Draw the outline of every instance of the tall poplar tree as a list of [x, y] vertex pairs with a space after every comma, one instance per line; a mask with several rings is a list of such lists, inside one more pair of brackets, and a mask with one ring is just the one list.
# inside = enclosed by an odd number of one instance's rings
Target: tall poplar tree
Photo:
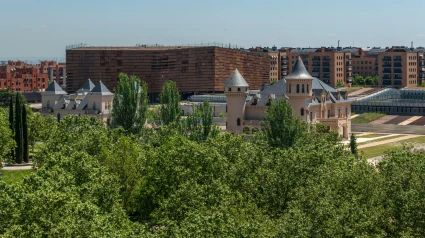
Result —
[[115, 90], [115, 94], [113, 102], [112, 115], [112, 127], [123, 127], [126, 131], [134, 134], [138, 134], [142, 129], [146, 121], [146, 115], [148, 107], [147, 86], [145, 82], [141, 83], [140, 79], [133, 75], [129, 77], [127, 74], [121, 73], [119, 76], [119, 82], [118, 86]]
[[23, 159], [23, 135], [22, 130], [23, 132], [22, 117], [22, 112], [21, 107], [22, 107], [21, 103], [20, 94], [18, 93], [16, 94], [15, 103], [15, 138], [16, 144], [15, 155], [15, 159], [16, 163], [22, 163]]
[[180, 103], [180, 96], [175, 82], [171, 81], [167, 81], [163, 86], [162, 93], [161, 91], [160, 98], [160, 112], [161, 120], [163, 124], [167, 125], [173, 122], [178, 122], [180, 119], [182, 111]]
[[[9, 109], [9, 120], [10, 128], [12, 133], [12, 137], [14, 137], [14, 132], [15, 128], [14, 121], [14, 112], [13, 107], [14, 109], [13, 101], [13, 97], [11, 94], [10, 98]], [[11, 152], [11, 157], [13, 161], [15, 158], [14, 154], [14, 149], [12, 149]]]
[[29, 161], [29, 149], [28, 134], [27, 115], [26, 106], [24, 105], [22, 105], [22, 131], [23, 143], [22, 141], [23, 147], [23, 158], [24, 162], [28, 163]]

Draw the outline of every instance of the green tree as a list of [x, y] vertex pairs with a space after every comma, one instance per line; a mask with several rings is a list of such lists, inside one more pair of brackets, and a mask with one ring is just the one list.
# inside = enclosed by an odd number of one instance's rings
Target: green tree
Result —
[[17, 93], [15, 99], [15, 139], [16, 143], [15, 158], [16, 163], [22, 163], [24, 156], [23, 128], [22, 109], [22, 104], [20, 98], [20, 93]]
[[[10, 96], [9, 111], [9, 122], [10, 128], [12, 135], [13, 138], [14, 136], [15, 125], [14, 122], [14, 115], [13, 108], [14, 110], [13, 99], [13, 95]], [[15, 159], [14, 152], [14, 147], [11, 151], [11, 160], [13, 160]]]
[[0, 107], [0, 142], [1, 140], [0, 147], [0, 163], [1, 161], [10, 162], [5, 158], [10, 158], [10, 155], [11, 151], [13, 152], [15, 144], [15, 141], [14, 141], [12, 129], [9, 124], [10, 124], [7, 119], [7, 115], [6, 110]]
[[351, 133], [350, 140], [350, 145], [349, 143], [351, 152], [353, 155], [357, 155], [358, 151], [357, 153], [357, 146], [356, 137], [354, 133]]
[[338, 81], [337, 84], [337, 88], [344, 87], [345, 86], [342, 82]]
[[143, 128], [146, 122], [148, 106], [148, 98], [147, 93], [148, 89], [146, 83], [141, 83], [139, 78], [135, 76], [129, 76], [123, 73], [120, 73], [119, 78], [119, 82], [118, 86], [115, 90], [115, 95], [113, 103], [112, 116], [112, 123], [113, 127], [123, 127], [127, 131], [131, 133], [138, 134]]
[[23, 161], [27, 163], [29, 162], [29, 140], [27, 118], [27, 109], [25, 105], [23, 105], [22, 108], [22, 133], [23, 143], [22, 141], [23, 147]]
[[370, 76], [366, 76], [368, 77], [364, 78], [364, 84], [367, 85], [372, 85], [373, 83], [373, 78]]
[[270, 106], [266, 111], [262, 127], [267, 140], [272, 147], [276, 147], [287, 148], [293, 146], [305, 131], [301, 123], [300, 119], [295, 117], [293, 110], [289, 102], [283, 99], [279, 99], [272, 102]]
[[160, 118], [163, 124], [167, 125], [173, 122], [178, 122], [180, 119], [182, 111], [180, 103], [180, 96], [178, 90], [174, 81], [167, 81], [163, 86], [162, 91], [160, 95]]
[[379, 79], [378, 75], [376, 75], [372, 77], [372, 82], [374, 86], [375, 84], [375, 86], [379, 84]]

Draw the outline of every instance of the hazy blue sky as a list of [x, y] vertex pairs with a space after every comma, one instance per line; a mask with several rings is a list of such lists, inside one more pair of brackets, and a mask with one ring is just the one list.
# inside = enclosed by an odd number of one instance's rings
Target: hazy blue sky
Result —
[[416, 46], [425, 45], [425, 0], [357, 0], [353, 1], [319, 0], [247, 0], [243, 1], [223, 0], [150, 0], [50, 0], [0, 0], [1, 16], [0, 57], [65, 57], [65, 45], [83, 42], [89, 45], [111, 45], [160, 44], [185, 44], [213, 42], [229, 43], [246, 47], [257, 46], [291, 46], [296, 47], [337, 46], [337, 40], [341, 40], [341, 46], [352, 46], [354, 41], [356, 46], [376, 46], [409, 45], [412, 40]]

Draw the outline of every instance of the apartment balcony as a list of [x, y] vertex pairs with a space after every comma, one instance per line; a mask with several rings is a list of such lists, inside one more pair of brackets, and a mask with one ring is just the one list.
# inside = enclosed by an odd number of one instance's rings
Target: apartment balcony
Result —
[[320, 73], [318, 72], [313, 72], [312, 75], [314, 77], [319, 77]]
[[351, 61], [347, 61], [346, 66], [352, 66], [352, 65]]
[[283, 62], [282, 60], [281, 65], [282, 66], [287, 66], [287, 62]]
[[402, 61], [402, 58], [398, 56], [394, 56], [394, 59], [393, 57], [394, 61], [398, 61], [396, 62], [401, 61]]
[[320, 63], [319, 62], [315, 62], [311, 65], [314, 66], [320, 66]]
[[346, 70], [351, 72], [352, 70], [352, 66], [350, 65], [351, 66], [347, 66]]
[[382, 85], [387, 86], [393, 85], [392, 84], [391, 80], [383, 80], [382, 83]]
[[328, 67], [324, 68], [322, 68], [322, 72], [330, 72], [330, 68]]
[[392, 73], [391, 70], [391, 68], [386, 68], [381, 72], [384, 73]]
[[313, 67], [313, 72], [320, 72], [320, 68], [316, 68], [318, 67], [314, 68]]
[[395, 62], [397, 63], [394, 63], [394, 67], [397, 68], [401, 68], [402, 66], [403, 65], [399, 62]]
[[390, 63], [386, 63], [382, 65], [382, 67], [387, 68], [391, 68], [392, 66], [392, 64]]
[[402, 75], [400, 74], [394, 74], [394, 80], [401, 80], [402, 79]]
[[402, 69], [394, 69], [394, 73], [401, 74], [402, 73]]
[[311, 59], [314, 61], [320, 61], [320, 57], [316, 56]]
[[394, 80], [394, 82], [393, 82], [395, 86], [401, 86], [402, 85], [402, 81], [400, 80]]
[[425, 74], [419, 74], [420, 81], [421, 80], [425, 80]]
[[382, 79], [385, 80], [391, 80], [391, 75], [384, 75]]
[[385, 58], [384, 56], [382, 60], [385, 61], [391, 61], [391, 57], [387, 56], [385, 56]]
[[323, 56], [322, 59], [324, 61], [329, 61], [330, 59], [331, 58], [327, 56]]

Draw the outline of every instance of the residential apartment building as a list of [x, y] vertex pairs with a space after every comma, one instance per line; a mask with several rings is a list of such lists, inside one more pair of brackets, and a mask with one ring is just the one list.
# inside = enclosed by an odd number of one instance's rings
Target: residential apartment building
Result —
[[164, 83], [168, 80], [175, 81], [180, 92], [184, 98], [190, 95], [205, 93], [219, 93], [224, 91], [224, 84], [228, 76], [237, 68], [244, 76], [247, 81], [255, 87], [270, 83], [270, 57], [266, 55], [239, 49], [234, 49], [218, 46], [149, 46], [144, 45], [132, 47], [92, 47], [82, 46], [66, 49], [67, 73], [67, 92], [74, 92], [82, 86], [87, 78], [91, 78], [95, 84], [101, 79], [106, 86], [111, 89], [115, 88], [118, 83], [118, 76], [121, 72], [137, 76], [148, 84], [148, 91], [151, 102], [156, 101]]
[[30, 91], [44, 91], [48, 86], [48, 82], [54, 80], [59, 83], [65, 82], [66, 74], [65, 63], [58, 63], [54, 61], [43, 61], [39, 64], [33, 65], [24, 63], [23, 61], [8, 61], [8, 62], [0, 66], [0, 89], [5, 89], [7, 88], [13, 91], [19, 91], [23, 92]]
[[379, 86], [383, 87], [387, 87], [389, 86], [397, 88], [408, 87], [416, 87], [421, 84], [422, 80], [425, 80], [424, 55], [424, 50], [421, 48], [414, 49], [405, 47], [394, 46], [389, 48], [384, 52], [380, 52], [378, 55], [378, 64]]
[[276, 46], [271, 47], [273, 48], [265, 47], [257, 47], [248, 49], [249, 52], [255, 52], [260, 54], [269, 56], [270, 63], [270, 67], [269, 78], [270, 82], [274, 82], [278, 81], [281, 77], [280, 76], [280, 72], [279, 55], [279, 51], [278, 51]]
[[342, 51], [351, 53], [352, 63], [352, 75], [359, 75], [365, 77], [370, 76], [374, 76], [378, 75], [378, 63], [377, 59], [378, 59], [376, 52], [379, 52], [379, 48], [374, 48], [372, 49], [368, 48], [364, 49], [360, 48], [344, 48]]
[[320, 48], [307, 48], [295, 49], [291, 48], [281, 49], [279, 58], [281, 67], [281, 77], [288, 75], [295, 64], [298, 56], [300, 56], [306, 68], [311, 75], [321, 80], [330, 86], [335, 87], [339, 84], [343, 84], [349, 86], [351, 85], [352, 73], [352, 66], [351, 51], [343, 52], [338, 48], [330, 48], [322, 47]]

